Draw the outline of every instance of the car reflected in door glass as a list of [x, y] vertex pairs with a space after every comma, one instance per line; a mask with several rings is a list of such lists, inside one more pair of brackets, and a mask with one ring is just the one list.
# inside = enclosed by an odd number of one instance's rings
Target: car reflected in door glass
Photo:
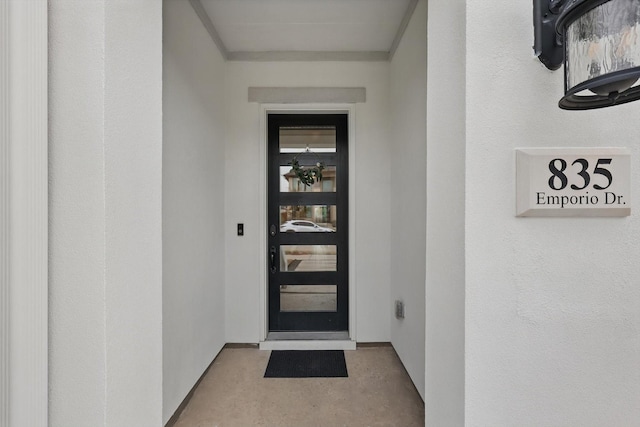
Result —
[[337, 214], [337, 207], [334, 205], [306, 205], [292, 206], [282, 205], [280, 208], [280, 233], [286, 233], [323, 232], [336, 232]]
[[335, 232], [335, 229], [321, 226], [315, 223], [308, 221], [303, 221], [295, 220], [293, 221], [288, 221], [282, 224], [280, 228], [280, 232]]

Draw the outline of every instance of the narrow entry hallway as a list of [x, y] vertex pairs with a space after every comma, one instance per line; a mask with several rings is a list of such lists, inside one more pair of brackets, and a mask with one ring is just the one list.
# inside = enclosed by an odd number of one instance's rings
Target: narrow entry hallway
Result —
[[227, 347], [222, 350], [195, 390], [191, 399], [173, 427], [224, 427], [271, 426], [285, 427], [326, 426], [398, 426], [407, 427], [424, 425], [424, 404], [391, 346], [382, 344], [378, 346], [359, 346], [356, 351], [345, 351], [348, 374], [348, 378], [263, 378], [271, 352], [250, 348], [239, 348]]

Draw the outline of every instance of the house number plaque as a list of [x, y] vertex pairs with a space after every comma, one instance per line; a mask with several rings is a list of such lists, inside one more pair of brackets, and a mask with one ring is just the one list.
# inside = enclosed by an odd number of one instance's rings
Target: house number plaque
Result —
[[630, 152], [624, 148], [525, 148], [516, 150], [516, 215], [521, 217], [532, 216], [572, 216], [576, 217], [593, 216], [630, 216], [631, 201], [630, 188]]

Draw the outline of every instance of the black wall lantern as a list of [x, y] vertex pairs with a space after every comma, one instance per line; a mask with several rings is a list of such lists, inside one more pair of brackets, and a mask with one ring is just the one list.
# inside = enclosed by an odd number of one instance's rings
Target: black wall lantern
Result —
[[559, 108], [570, 110], [583, 110], [605, 107], [629, 102], [640, 99], [640, 86], [634, 86], [640, 77], [640, 0], [534, 0], [535, 53], [546, 67], [556, 71], [564, 62], [565, 78], [565, 95], [559, 102]]

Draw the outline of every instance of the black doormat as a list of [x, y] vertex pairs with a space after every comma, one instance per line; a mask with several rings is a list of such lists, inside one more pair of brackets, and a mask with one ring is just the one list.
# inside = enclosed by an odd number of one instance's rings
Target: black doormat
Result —
[[347, 369], [343, 350], [293, 350], [279, 351], [273, 350], [271, 354], [264, 376], [266, 378], [299, 378], [322, 377], [348, 377]]

